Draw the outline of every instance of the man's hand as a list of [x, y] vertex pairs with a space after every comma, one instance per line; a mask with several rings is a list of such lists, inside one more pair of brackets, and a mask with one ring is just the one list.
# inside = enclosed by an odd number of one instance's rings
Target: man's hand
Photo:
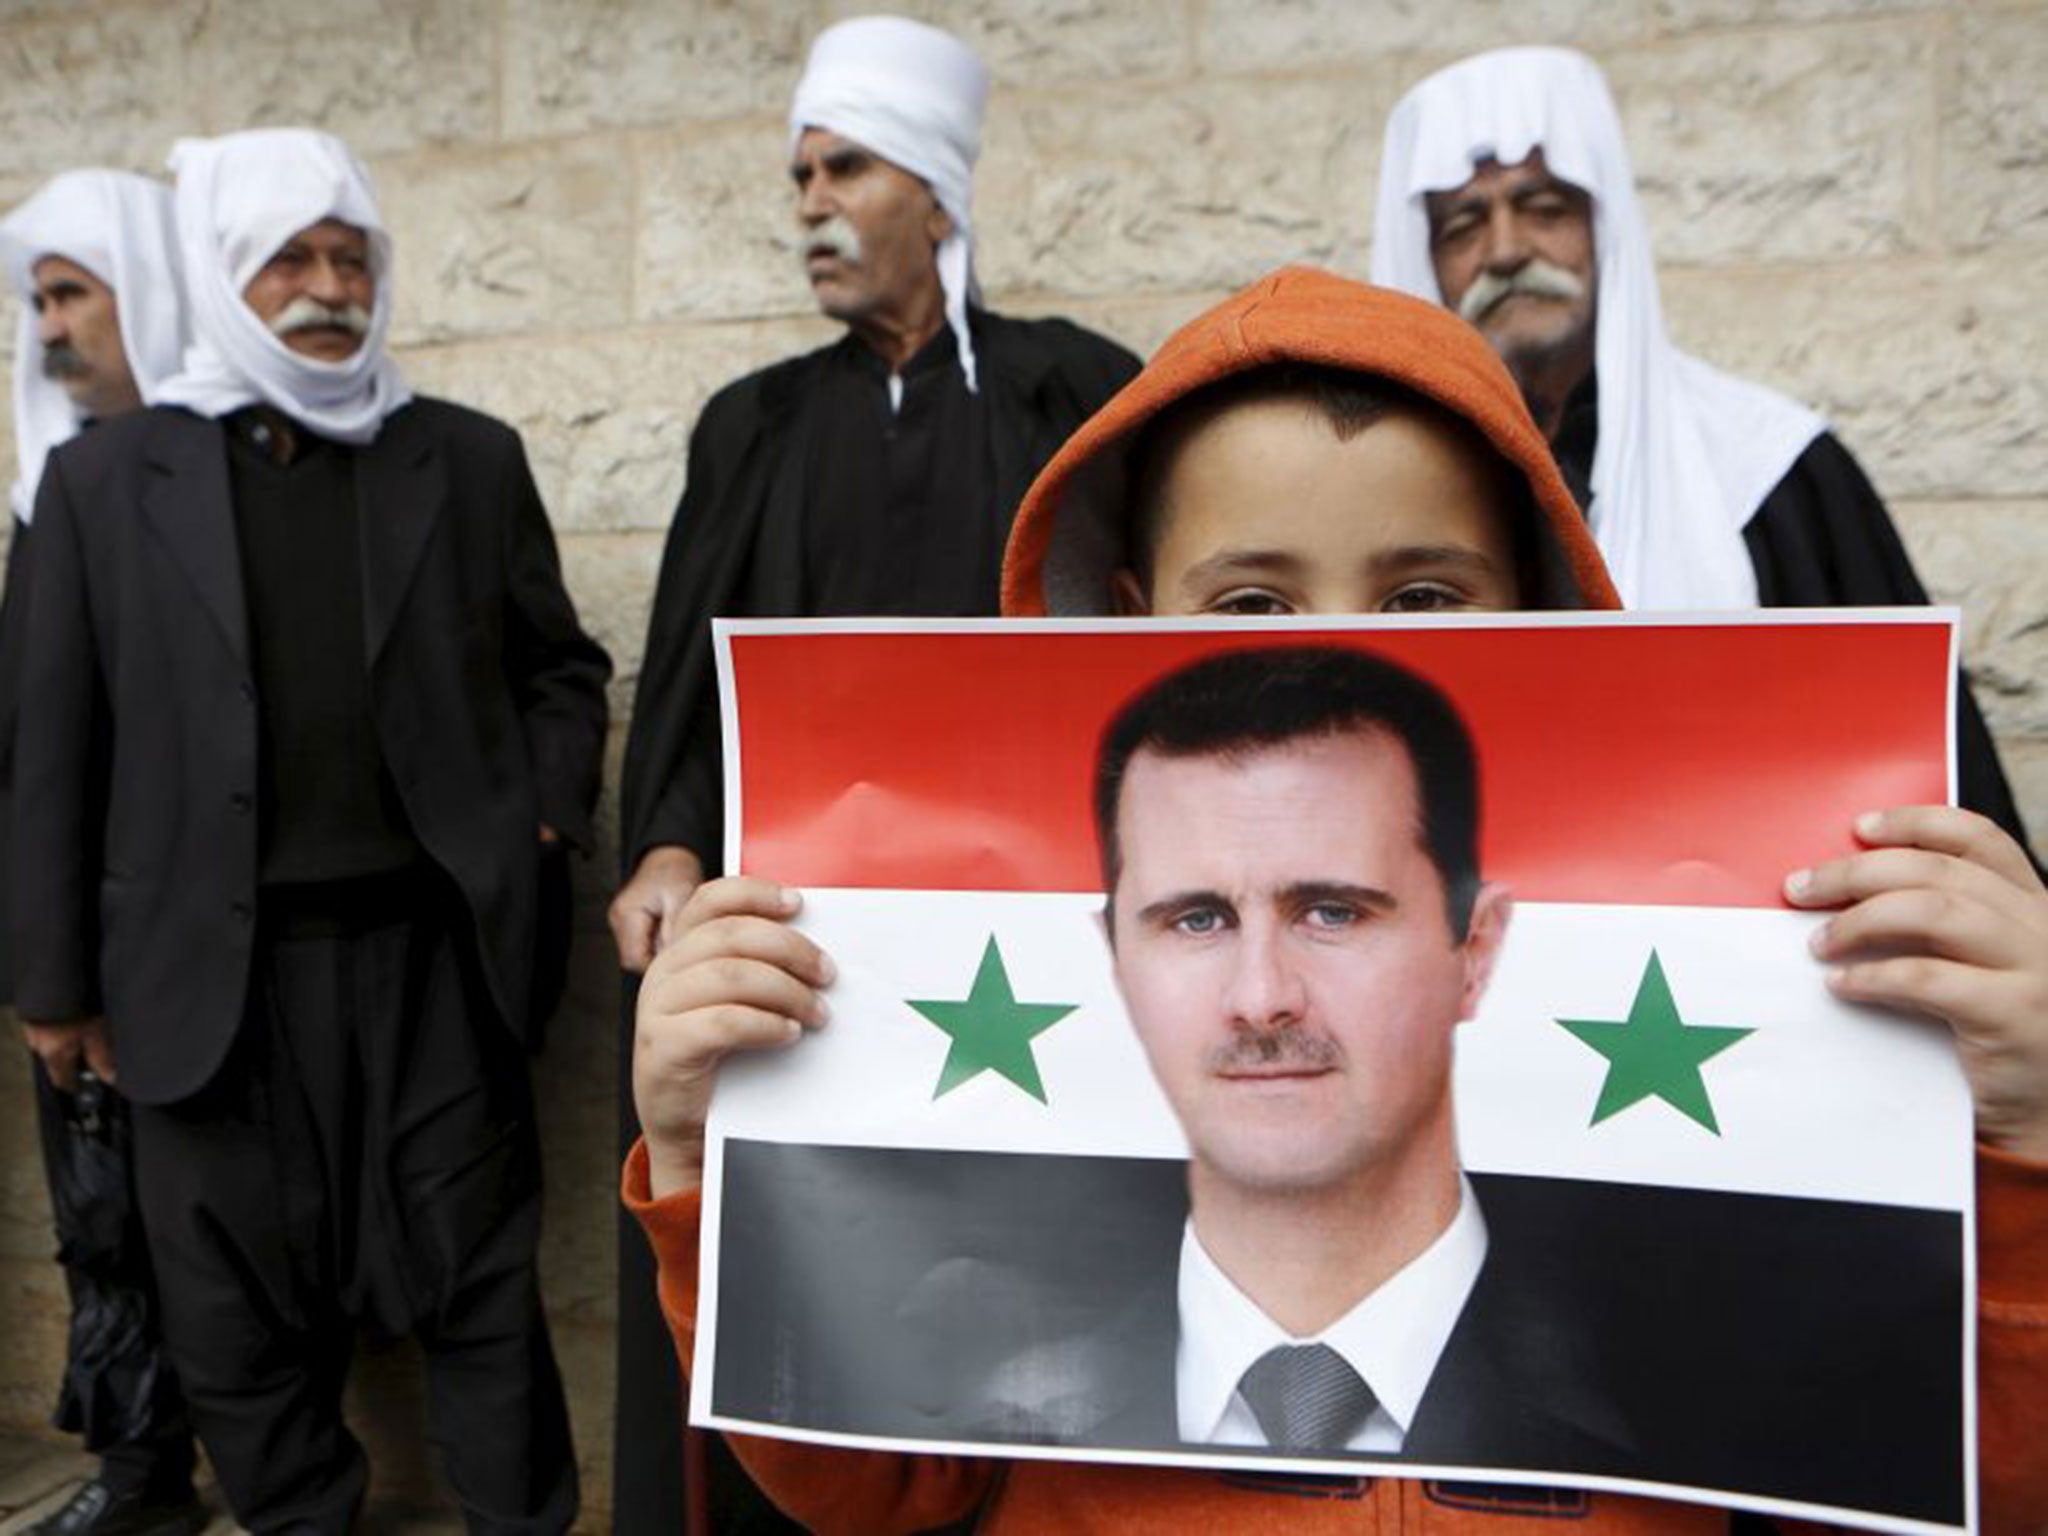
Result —
[[2015, 1155], [2048, 1162], [2048, 894], [2019, 845], [1993, 823], [1971, 812], [1944, 806], [1915, 806], [1870, 813], [1855, 824], [1866, 851], [1788, 876], [1785, 893], [1794, 906], [1844, 909], [1813, 934], [1813, 952], [1831, 967], [1827, 984], [1844, 999], [1916, 1010], [1943, 1020], [1953, 1032], [1972, 1091], [1980, 1140]]
[[657, 1198], [695, 1188], [701, 1180], [705, 1122], [719, 1062], [730, 1052], [788, 1046], [825, 1022], [829, 1009], [817, 990], [830, 984], [836, 970], [819, 946], [787, 925], [802, 905], [799, 894], [766, 880], [739, 875], [700, 885], [679, 914], [672, 934], [651, 964], [639, 993], [633, 1055], [634, 1096], [649, 1155], [652, 1194]]
[[607, 916], [624, 969], [635, 974], [645, 973], [655, 956], [673, 941], [680, 912], [703, 881], [703, 863], [693, 851], [677, 845], [664, 845], [649, 849], [610, 904]]
[[28, 1048], [38, 1057], [56, 1089], [69, 1094], [77, 1090], [80, 1065], [86, 1066], [107, 1085], [115, 1084], [116, 1074], [111, 1039], [102, 1017], [96, 1017], [56, 1024], [21, 1021]]

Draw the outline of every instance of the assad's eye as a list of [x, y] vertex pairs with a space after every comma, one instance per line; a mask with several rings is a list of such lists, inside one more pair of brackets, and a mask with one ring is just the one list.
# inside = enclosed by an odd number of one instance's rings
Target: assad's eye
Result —
[[1204, 603], [1202, 611], [1213, 614], [1231, 616], [1272, 616], [1293, 614], [1298, 610], [1286, 599], [1266, 589], [1242, 588], [1222, 593]]
[[1195, 907], [1182, 912], [1173, 918], [1170, 925], [1173, 931], [1192, 937], [1206, 937], [1222, 931], [1226, 925], [1224, 914], [1214, 907]]

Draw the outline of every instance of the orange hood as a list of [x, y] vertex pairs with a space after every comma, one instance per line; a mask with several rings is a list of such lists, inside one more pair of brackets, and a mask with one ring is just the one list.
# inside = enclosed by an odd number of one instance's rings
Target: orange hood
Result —
[[1590, 533], [1510, 375], [1475, 329], [1437, 305], [1305, 267], [1289, 267], [1269, 275], [1191, 322], [1165, 342], [1143, 371], [1073, 434], [1038, 476], [1022, 504], [1005, 553], [1001, 612], [1010, 617], [1109, 615], [1109, 576], [1127, 560], [1126, 457], [1139, 428], [1170, 404], [1229, 375], [1283, 361], [1322, 365], [1390, 379], [1427, 397], [1470, 423], [1528, 483], [1537, 529], [1539, 584], [1529, 608], [1619, 608], [1620, 602]]

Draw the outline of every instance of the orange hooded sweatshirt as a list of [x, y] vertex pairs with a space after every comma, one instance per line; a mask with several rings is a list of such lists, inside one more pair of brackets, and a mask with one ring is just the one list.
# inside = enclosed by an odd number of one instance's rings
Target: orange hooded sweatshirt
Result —
[[[1048, 463], [1026, 497], [1012, 532], [1004, 570], [1003, 611], [1011, 616], [1110, 614], [1108, 576], [1126, 560], [1126, 456], [1137, 431], [1169, 404], [1230, 375], [1279, 361], [1323, 365], [1393, 380], [1434, 400], [1470, 424], [1525, 479], [1534, 583], [1529, 608], [1619, 608], [1595, 544], [1511, 378], [1477, 333], [1440, 307], [1310, 269], [1290, 268], [1272, 274], [1192, 321]], [[955, 1525], [996, 1536], [1066, 1536], [1094, 1532], [1166, 1536], [1206, 1531], [1261, 1536], [1413, 1532], [1436, 1536], [1534, 1536], [1568, 1527], [1582, 1536], [1681, 1536], [1729, 1532], [1731, 1515], [1705, 1506], [1607, 1493], [1526, 1489], [1384, 1477], [1322, 1478], [993, 1458], [900, 1455], [733, 1436], [734, 1450], [775, 1503], [817, 1532], [867, 1536]], [[1982, 1529], [1991, 1536], [2048, 1534], [2048, 1167], [1979, 1149], [1979, 1414]], [[647, 1231], [659, 1265], [661, 1297], [686, 1372], [695, 1336], [701, 1202], [695, 1193], [651, 1201], [644, 1146], [637, 1146], [624, 1167], [623, 1198]]]

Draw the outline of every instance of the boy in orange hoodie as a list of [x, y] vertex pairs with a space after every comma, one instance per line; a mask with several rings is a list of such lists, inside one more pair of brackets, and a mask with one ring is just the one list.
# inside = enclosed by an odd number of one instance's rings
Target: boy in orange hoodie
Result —
[[[1006, 614], [1363, 613], [1619, 607], [1594, 545], [1515, 386], [1479, 336], [1438, 308], [1310, 270], [1274, 274], [1186, 326], [1046, 467], [1021, 507], [1005, 566]], [[1980, 1433], [1983, 1528], [1989, 1533], [2048, 1530], [2048, 1094], [2048, 897], [2021, 848], [1984, 819], [1946, 806], [1874, 811], [1855, 827], [1864, 852], [1786, 877], [1792, 905], [1838, 911], [1813, 942], [1838, 996], [1932, 1013], [1952, 1026], [1977, 1107], [1979, 1146]], [[1491, 1489], [1390, 1478], [1301, 1479], [1157, 1468], [873, 1453], [738, 1437], [734, 1445], [769, 1495], [797, 1518], [822, 1531], [918, 1531], [962, 1521], [987, 1532], [1418, 1531], [1506, 1536], [1564, 1516], [1598, 1532], [1724, 1532], [1732, 1516], [1704, 1506], [1608, 1494]], [[832, 961], [787, 923], [801, 897], [765, 879], [740, 875], [701, 886], [641, 988], [634, 1072], [645, 1138], [625, 1167], [625, 1197], [655, 1244], [664, 1306], [686, 1365], [694, 1334], [703, 1124], [718, 1063], [730, 1051], [792, 1046], [825, 1022]]]

